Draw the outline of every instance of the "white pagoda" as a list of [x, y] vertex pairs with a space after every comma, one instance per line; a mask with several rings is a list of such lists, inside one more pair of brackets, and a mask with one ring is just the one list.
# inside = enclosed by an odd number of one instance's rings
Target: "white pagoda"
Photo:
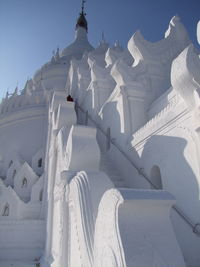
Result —
[[[11, 97], [7, 94], [0, 105], [0, 267], [27, 267], [31, 266], [44, 267], [200, 267], [200, 261], [200, 79], [200, 66], [199, 51], [193, 46], [183, 25], [177, 16], [172, 18], [163, 40], [153, 43], [146, 41], [138, 30], [130, 39], [125, 50], [117, 42], [111, 47], [103, 37], [98, 47], [94, 49], [87, 40], [88, 27], [83, 0], [82, 9], [75, 28], [75, 41], [63, 50], [59, 51], [29, 79], [20, 94], [17, 87]], [[198, 35], [200, 41], [200, 29]]]

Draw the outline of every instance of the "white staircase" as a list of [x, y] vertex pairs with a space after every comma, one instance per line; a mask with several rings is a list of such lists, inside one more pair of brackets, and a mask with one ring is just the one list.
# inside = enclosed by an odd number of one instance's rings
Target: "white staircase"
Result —
[[119, 173], [117, 169], [116, 169], [114, 165], [111, 161], [106, 154], [102, 153], [101, 154], [100, 167], [100, 171], [105, 172], [110, 178], [114, 184], [116, 188], [126, 188], [128, 187], [122, 177]]

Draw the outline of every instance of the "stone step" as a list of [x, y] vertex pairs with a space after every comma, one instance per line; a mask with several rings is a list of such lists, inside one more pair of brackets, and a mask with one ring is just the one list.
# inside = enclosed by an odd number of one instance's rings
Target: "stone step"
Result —
[[116, 188], [126, 188], [126, 185], [125, 187], [124, 181], [113, 181], [114, 184]]
[[108, 174], [108, 175], [112, 181], [119, 181], [119, 182], [124, 180], [119, 177], [113, 176], [112, 176]]
[[113, 177], [113, 179], [120, 180], [122, 180], [121, 176], [115, 171], [113, 171], [109, 169], [104, 168], [102, 169], [101, 167], [101, 171], [105, 172], [111, 177]]
[[106, 173], [110, 178], [114, 184], [116, 188], [122, 187], [126, 187], [126, 186], [122, 177], [121, 176], [110, 161], [105, 155], [101, 155], [100, 168], [100, 170]]

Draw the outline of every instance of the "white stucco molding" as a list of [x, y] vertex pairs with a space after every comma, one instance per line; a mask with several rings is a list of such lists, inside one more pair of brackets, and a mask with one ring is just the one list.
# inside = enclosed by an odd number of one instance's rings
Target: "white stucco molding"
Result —
[[[29, 201], [31, 197], [31, 193], [32, 187], [36, 182], [38, 179], [39, 178], [27, 162], [25, 162], [18, 171], [14, 180], [14, 190], [23, 201], [27, 202]], [[26, 180], [25, 184], [23, 183], [24, 179]]]
[[137, 31], [128, 42], [128, 48], [135, 61], [134, 62], [134, 66], [138, 64], [141, 61], [154, 61], [158, 63], [166, 63], [171, 60], [187, 46], [190, 42], [187, 31], [185, 29], [178, 16], [174, 16], [170, 21], [168, 29], [165, 34], [165, 38], [157, 42], [153, 43], [149, 42], [150, 41], [145, 40], [141, 33]]
[[108, 98], [113, 90], [116, 84], [113, 78], [110, 74], [110, 68], [105, 68], [98, 64], [98, 61], [94, 58], [89, 57], [88, 59], [88, 63], [91, 69], [90, 71], [91, 73], [91, 81], [87, 89], [87, 93], [83, 94], [85, 95], [83, 103], [84, 102], [86, 106], [87, 104], [88, 98], [92, 97], [91, 98], [89, 105], [91, 105], [93, 109], [93, 113], [97, 114], [102, 106]]
[[96, 139], [96, 129], [91, 127], [73, 125], [70, 131], [68, 140], [67, 145], [66, 152], [68, 156], [67, 169], [70, 170], [83, 170], [98, 171], [99, 169], [100, 156], [100, 152]]
[[8, 185], [12, 186], [14, 185], [14, 181], [15, 175], [16, 175], [18, 171], [21, 167], [24, 162], [23, 159], [22, 161], [18, 155], [18, 158], [13, 159], [12, 157], [10, 160], [10, 162], [13, 162], [10, 167], [8, 167], [6, 174], [5, 184], [6, 183]]
[[72, 59], [70, 62], [70, 66], [67, 79], [66, 86], [67, 87], [69, 91], [67, 92], [72, 95], [74, 96], [72, 97], [76, 96], [77, 92], [78, 77], [77, 72], [78, 66], [79, 61], [75, 59]]
[[111, 76], [110, 75], [110, 69], [105, 68], [99, 65], [98, 64], [96, 60], [95, 59], [91, 60], [89, 56], [88, 61], [89, 65], [91, 69], [91, 80], [99, 83], [105, 87], [108, 88], [114, 88], [115, 84], [115, 83]]
[[94, 242], [95, 246], [94, 251], [95, 267], [106, 266], [125, 266], [129, 267], [136, 266], [142, 266], [146, 267], [158, 265], [158, 266], [183, 267], [185, 266], [181, 251], [176, 240], [170, 220], [170, 210], [175, 201], [172, 195], [164, 191], [157, 190], [151, 191], [152, 190], [114, 189], [110, 189], [103, 196], [99, 206], [96, 224]]
[[108, 48], [108, 49], [105, 55], [105, 59], [107, 66], [107, 67], [113, 65], [117, 59], [118, 59], [123, 56], [123, 52], [122, 50], [120, 51], [113, 48]]
[[142, 74], [143, 73], [144, 74], [146, 70], [145, 65], [143, 65], [139, 64], [138, 66], [133, 68], [133, 67], [128, 66], [122, 59], [120, 59], [116, 61], [111, 70], [111, 74], [113, 78], [118, 86], [126, 86], [126, 88], [130, 90], [134, 90], [134, 85], [137, 85], [137, 87], [142, 87], [138, 89], [140, 90], [138, 91], [144, 91], [142, 84], [143, 83], [141, 83], [137, 81], [138, 75]]
[[[70, 224], [76, 224], [77, 233], [75, 232], [75, 228], [71, 227], [72, 228], [71, 237], [78, 235], [78, 244], [77, 244], [80, 248], [81, 262], [82, 262], [81, 266], [93, 267], [94, 265], [93, 251], [94, 241], [94, 233], [96, 217], [97, 216], [99, 203], [103, 195], [106, 191], [114, 186], [110, 180], [107, 175], [101, 172], [85, 172], [81, 171], [76, 174], [71, 181], [69, 185], [69, 202]], [[75, 253], [76, 250], [73, 247], [71, 250], [72, 252], [71, 257], [76, 257], [80, 256]]]
[[52, 100], [50, 106], [50, 111], [55, 111], [56, 109], [57, 107], [58, 109], [59, 104], [67, 102], [66, 101], [66, 92], [64, 91], [55, 91], [52, 97]]
[[200, 90], [200, 60], [198, 56], [198, 53], [193, 45], [189, 45], [188, 47], [184, 49], [182, 53], [174, 60], [172, 64], [171, 75], [171, 82], [173, 87], [182, 97], [187, 105], [188, 108], [192, 110], [200, 104], [199, 98]]

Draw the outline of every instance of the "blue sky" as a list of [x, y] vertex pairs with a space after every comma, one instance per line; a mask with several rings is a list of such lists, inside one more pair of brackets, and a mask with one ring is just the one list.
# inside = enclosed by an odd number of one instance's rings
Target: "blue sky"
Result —
[[[77, 17], [80, 11], [81, 0], [0, 0], [0, 98], [5, 95], [6, 91], [12, 92], [18, 83], [19, 88], [22, 89], [28, 77], [32, 77], [34, 73], [39, 67], [50, 59], [52, 55], [52, 51], [58, 46], [62, 49], [72, 42], [74, 38], [74, 31]], [[157, 41], [163, 38], [165, 31], [172, 16], [178, 14], [189, 33], [190, 37], [195, 45], [199, 47], [196, 40], [196, 27], [197, 23], [200, 19], [200, 0], [98, 0], [87, 0], [86, 7], [87, 17], [89, 28], [88, 38], [93, 46], [97, 46], [103, 31], [106, 39], [111, 45], [118, 39], [124, 48], [128, 41], [138, 28], [147, 40], [152, 41]]]

